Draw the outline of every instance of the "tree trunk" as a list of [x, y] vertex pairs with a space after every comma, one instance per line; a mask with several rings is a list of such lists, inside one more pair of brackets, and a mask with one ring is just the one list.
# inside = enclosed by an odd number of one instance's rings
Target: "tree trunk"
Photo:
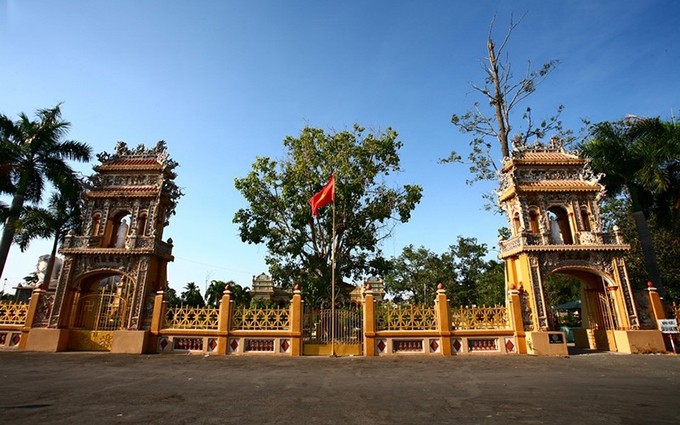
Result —
[[49, 289], [49, 284], [50, 284], [56, 258], [57, 249], [60, 237], [59, 231], [57, 232], [54, 237], [53, 247], [52, 248], [49, 261], [48, 262], [45, 275], [43, 281], [40, 285], [40, 289], [46, 290]]
[[4, 225], [2, 236], [0, 243], [0, 278], [3, 274], [4, 270], [11, 245], [12, 245], [16, 230], [16, 225], [23, 207], [25, 198], [25, 193], [27, 189], [30, 176], [26, 171], [22, 176], [11, 204], [7, 219]]
[[499, 129], [497, 137], [501, 148], [502, 157], [506, 158], [510, 156], [509, 152], [508, 135], [509, 129], [506, 125], [508, 121], [505, 115], [504, 110], [505, 103], [504, 94], [501, 90], [500, 83], [500, 78], [494, 42], [490, 37], [487, 43], [487, 47], [489, 55], [490, 69], [494, 85], [494, 90], [493, 97], [490, 99], [493, 104]]
[[654, 285], [657, 289], [659, 296], [663, 298], [664, 294], [664, 290], [655, 254], [655, 252], [651, 236], [644, 213], [641, 211], [634, 211], [633, 216], [639, 237], [648, 278]]

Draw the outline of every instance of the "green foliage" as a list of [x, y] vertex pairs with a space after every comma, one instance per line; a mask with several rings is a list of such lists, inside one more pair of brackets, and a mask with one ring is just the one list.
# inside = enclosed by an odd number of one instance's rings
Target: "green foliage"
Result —
[[445, 262], [443, 258], [423, 247], [415, 248], [412, 244], [403, 248], [401, 255], [391, 261], [391, 268], [385, 277], [385, 287], [386, 291], [402, 300], [408, 300], [411, 304], [428, 305], [432, 304], [435, 297], [438, 283], [455, 283], [455, 274], [451, 262]]
[[[457, 276], [456, 284], [451, 287], [447, 286], [447, 293], [453, 305], [462, 305], [481, 304], [482, 298], [478, 292], [479, 282], [483, 283], [484, 289], [480, 292], [484, 293], [484, 298], [498, 298], [493, 295], [497, 286], [503, 295], [504, 287], [504, 278], [497, 282], [497, 265], [491, 264], [485, 260], [488, 250], [486, 244], [479, 244], [476, 238], [472, 238], [459, 236], [455, 245], [450, 246], [449, 251], [445, 254], [445, 258], [450, 259]], [[490, 275], [489, 270], [495, 271]]]
[[47, 209], [27, 206], [17, 224], [17, 231], [15, 235], [15, 241], [19, 246], [22, 252], [26, 250], [33, 239], [40, 238], [52, 238], [53, 242], [50, 257], [45, 275], [44, 287], [48, 287], [57, 252], [58, 244], [63, 243], [68, 231], [79, 233], [82, 227], [82, 220], [80, 204], [80, 185], [79, 187], [66, 189], [61, 193], [52, 193]]
[[211, 280], [210, 284], [207, 288], [205, 293], [204, 298], [206, 305], [213, 307], [219, 307], [223, 294], [225, 289], [228, 284], [233, 284], [232, 280], [228, 283], [223, 281], [215, 280]]
[[276, 308], [284, 308], [287, 306], [281, 306], [280, 303], [270, 300], [255, 299], [251, 299], [248, 305], [242, 305], [245, 307], [249, 305], [251, 309], [252, 308], [267, 309]]
[[475, 290], [476, 297], [474, 302], [478, 305], [484, 305], [489, 306], [505, 304], [505, 263], [501, 261], [489, 260], [484, 266], [482, 272], [478, 278]]
[[621, 228], [626, 239], [634, 247], [628, 256], [628, 263], [632, 284], [640, 289], [649, 280], [653, 281], [662, 295], [668, 289], [668, 295], [676, 299], [680, 293], [676, 263], [678, 242], [680, 238], [680, 125], [673, 122], [663, 122], [657, 118], [645, 118], [631, 117], [623, 121], [598, 123], [592, 126], [590, 132], [592, 138], [581, 145], [582, 156], [590, 159], [590, 164], [594, 172], [603, 174], [601, 181], [612, 196], [603, 209], [603, 217], [606, 223], [605, 229], [611, 229], [614, 224]]
[[194, 307], [205, 307], [205, 302], [201, 294], [200, 289], [194, 282], [190, 282], [186, 284], [185, 289], [181, 294], [180, 299], [180, 303], [187, 306]]
[[206, 291], [205, 297], [206, 305], [218, 308], [227, 285], [230, 287], [231, 297], [231, 301], [233, 301], [235, 306], [247, 307], [251, 302], [250, 288], [246, 287], [245, 288], [231, 280], [227, 282], [218, 280], [212, 280]]
[[[383, 275], [387, 267], [380, 248], [380, 242], [391, 235], [394, 224], [407, 222], [412, 211], [421, 199], [422, 188], [413, 184], [391, 189], [386, 182], [387, 176], [400, 171], [399, 149], [403, 146], [395, 131], [390, 128], [379, 134], [367, 133], [357, 125], [352, 130], [329, 134], [320, 129], [304, 128], [298, 138], [288, 137], [283, 142], [287, 154], [281, 161], [259, 156], [246, 177], [235, 179], [235, 186], [243, 195], [250, 206], [236, 211], [233, 221], [238, 224], [242, 241], [257, 244], [265, 244], [268, 250], [266, 261], [273, 279], [282, 286], [290, 288], [295, 283], [300, 283], [306, 300], [312, 304], [330, 297], [331, 277], [331, 252], [335, 246], [336, 284], [344, 278], [355, 280], [367, 274]], [[336, 177], [335, 204], [321, 208], [318, 218], [313, 218], [308, 201], [326, 182], [334, 172]], [[333, 207], [335, 211], [336, 239], [332, 241]]]
[[602, 180], [610, 194], [629, 196], [634, 211], [643, 211], [646, 216], [654, 215], [661, 220], [659, 224], [672, 227], [677, 226], [680, 219], [678, 209], [680, 198], [680, 125], [672, 122], [663, 122], [658, 118], [636, 118], [623, 121], [596, 123], [590, 129], [591, 138], [580, 146], [581, 154], [588, 159], [594, 172], [604, 174]]
[[67, 161], [90, 161], [91, 149], [88, 145], [74, 141], [62, 141], [70, 127], [70, 123], [61, 119], [60, 104], [50, 109], [37, 110], [38, 121], [32, 121], [23, 113], [19, 115], [19, 119], [15, 122], [0, 113], [0, 192], [12, 194], [12, 202], [8, 211], [0, 243], [0, 273], [1, 275], [17, 228], [17, 224], [25, 202], [40, 203], [47, 180], [61, 192], [68, 191], [74, 187], [78, 187], [78, 179], [76, 174], [68, 164]]
[[235, 306], [248, 307], [251, 303], [252, 297], [250, 292], [250, 288], [242, 286], [231, 281], [230, 281], [232, 296]]
[[544, 294], [551, 306], [555, 306], [581, 299], [581, 282], [579, 279], [563, 274], [555, 273], [552, 274], [543, 282]]
[[[625, 256], [630, 282], [635, 289], [645, 289], [648, 280], [649, 280], [638, 232], [632, 216], [632, 205], [629, 198], [622, 196], [606, 198], [601, 209], [605, 231], [612, 232], [614, 226], [618, 226], [619, 230], [623, 236], [625, 242], [631, 244], [631, 249]], [[657, 262], [661, 278], [664, 284], [667, 299], [680, 301], [680, 264], [677, 260], [680, 256], [680, 233], [675, 229], [657, 225], [657, 219], [653, 215], [648, 222], [651, 239], [655, 248]]]
[[504, 303], [504, 263], [485, 259], [488, 252], [486, 244], [479, 244], [476, 239], [459, 236], [456, 244], [449, 247], [448, 251], [440, 255], [433, 253], [424, 247], [414, 248], [412, 244], [404, 248], [401, 255], [390, 262], [392, 266], [385, 278], [386, 291], [392, 296], [395, 302], [405, 301], [415, 304], [431, 305], [435, 299], [437, 283], [442, 283], [446, 289], [448, 297], [453, 305], [492, 305]]
[[167, 307], [179, 307], [182, 303], [181, 299], [178, 297], [175, 289], [168, 286], [165, 292], [165, 300]]

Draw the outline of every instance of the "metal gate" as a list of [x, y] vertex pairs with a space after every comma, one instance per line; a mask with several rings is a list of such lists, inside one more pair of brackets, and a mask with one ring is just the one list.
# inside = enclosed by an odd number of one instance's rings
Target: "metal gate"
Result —
[[84, 296], [78, 302], [78, 306], [74, 324], [69, 335], [69, 349], [73, 350], [94, 351], [110, 351], [112, 341], [113, 331], [125, 328], [125, 320], [127, 316], [127, 299], [114, 293], [107, 292], [103, 289], [100, 293]]
[[303, 354], [308, 355], [363, 355], [363, 323], [362, 310], [358, 308], [342, 308], [340, 309], [310, 309], [305, 311], [303, 326]]
[[618, 329], [618, 327], [615, 312], [615, 301], [611, 295], [605, 289], [605, 293], [598, 293], [599, 309], [601, 316], [604, 329], [609, 330], [614, 330]]

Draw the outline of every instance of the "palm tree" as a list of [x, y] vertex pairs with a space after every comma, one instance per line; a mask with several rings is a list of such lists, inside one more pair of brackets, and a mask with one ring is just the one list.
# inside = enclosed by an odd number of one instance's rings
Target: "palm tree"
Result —
[[66, 186], [74, 187], [76, 178], [75, 171], [67, 164], [68, 160], [87, 162], [91, 157], [91, 148], [86, 144], [75, 141], [61, 141], [70, 128], [70, 123], [61, 119], [61, 104], [49, 109], [41, 109], [36, 112], [38, 120], [32, 121], [22, 112], [15, 123], [5, 115], [0, 114], [0, 173], [9, 177], [9, 181], [4, 179], [0, 191], [11, 193], [13, 197], [0, 241], [0, 276], [2, 275], [9, 251], [15, 235], [17, 222], [26, 201], [37, 203], [41, 201], [46, 180], [61, 190]]
[[591, 159], [591, 166], [596, 173], [605, 173], [602, 181], [609, 191], [615, 193], [627, 192], [630, 198], [634, 219], [639, 237], [648, 277], [657, 287], [662, 296], [664, 291], [657, 264], [651, 236], [648, 228], [646, 215], [653, 211], [657, 213], [662, 206], [659, 201], [669, 194], [675, 194], [675, 200], [679, 189], [677, 185], [678, 161], [680, 157], [680, 144], [678, 140], [678, 126], [674, 123], [670, 124], [661, 122], [658, 118], [650, 119], [636, 118], [615, 122], [604, 122], [594, 125], [591, 130], [592, 139], [581, 145], [582, 154]]
[[186, 284], [184, 293], [183, 291], [180, 297], [182, 304], [192, 307], [205, 307], [205, 302], [200, 292], [200, 288], [194, 282], [190, 282]]
[[230, 280], [231, 287], [232, 297], [236, 306], [241, 306], [246, 307], [250, 305], [251, 299], [250, 288], [246, 287], [242, 287], [241, 285], [237, 284]]
[[22, 252], [26, 250], [33, 239], [40, 238], [53, 238], [53, 244], [44, 279], [40, 287], [48, 288], [54, 266], [58, 245], [63, 243], [68, 232], [72, 230], [78, 233], [82, 225], [81, 212], [77, 196], [65, 192], [61, 194], [53, 192], [47, 209], [27, 206], [20, 220], [15, 239]]
[[218, 307], [220, 303], [224, 291], [227, 285], [232, 285], [235, 283], [232, 281], [226, 282], [218, 280], [212, 280], [206, 291], [205, 296], [205, 300], [207, 305], [214, 307]]

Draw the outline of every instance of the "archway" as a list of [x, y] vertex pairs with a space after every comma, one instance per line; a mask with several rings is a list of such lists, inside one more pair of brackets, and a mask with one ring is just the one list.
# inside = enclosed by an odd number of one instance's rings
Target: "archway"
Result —
[[129, 223], [128, 221], [131, 215], [129, 211], [125, 210], [121, 210], [112, 216], [107, 220], [103, 247], [112, 248], [123, 248], [125, 245], [125, 240], [128, 234], [129, 228]]
[[69, 349], [79, 351], [110, 351], [114, 332], [127, 327], [129, 302], [133, 288], [132, 281], [126, 275], [109, 271], [102, 271], [89, 274], [80, 279], [73, 302], [72, 316], [70, 320]]
[[573, 237], [569, 220], [569, 216], [566, 210], [560, 206], [553, 206], [548, 209], [548, 220], [550, 224], [551, 239], [551, 243], [557, 244], [573, 245]]
[[[611, 351], [618, 351], [613, 331], [623, 329], [619, 315], [621, 307], [616, 292], [618, 288], [610, 277], [594, 269], [582, 268], [571, 268], [567, 267], [551, 271], [543, 285], [546, 304], [550, 313], [548, 322], [551, 331], [562, 331], [566, 333], [568, 342], [573, 342], [574, 347], [582, 349], [593, 349]], [[573, 299], [567, 301], [564, 295], [571, 295]], [[566, 308], [556, 309], [559, 305]]]

